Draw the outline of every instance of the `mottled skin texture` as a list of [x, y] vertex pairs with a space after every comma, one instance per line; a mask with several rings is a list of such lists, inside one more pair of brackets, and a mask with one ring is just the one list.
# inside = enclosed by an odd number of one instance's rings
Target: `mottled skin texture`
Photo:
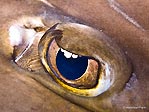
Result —
[[[115, 95], [111, 96], [111, 102], [104, 103], [102, 108], [108, 108], [113, 112], [117, 111], [121, 111], [128, 112], [126, 111], [136, 112], [147, 111], [149, 108], [149, 98], [148, 94], [149, 90], [148, 86], [149, 84], [149, 40], [148, 36], [149, 20], [149, 5], [148, 0], [140, 1], [142, 0], [130, 0], [132, 1], [124, 0], [117, 0], [122, 6], [124, 10], [140, 24], [144, 30], [138, 28], [123, 17], [111, 8], [106, 0], [93, 0], [95, 1], [78, 0], [72, 1], [74, 0], [65, 1], [67, 0], [47, 0], [52, 4], [59, 9], [65, 14], [73, 16], [79, 19], [88, 25], [89, 25], [100, 30], [100, 29], [117, 43], [119, 46], [126, 54], [128, 56], [133, 67], [133, 71], [136, 75], [137, 79], [131, 82], [131, 89], [126, 88], [119, 93]], [[10, 1], [6, 0], [1, 0], [0, 15], [1, 18], [0, 23], [0, 88], [0, 108], [2, 112], [50, 112], [63, 112], [61, 111], [69, 112], [71, 108], [71, 112], [86, 112], [88, 111], [78, 105], [73, 104], [59, 96], [54, 93], [37, 82], [31, 78], [26, 75], [32, 74], [23, 70], [14, 65], [12, 61], [11, 62], [12, 47], [10, 47], [8, 40], [8, 29], [10, 22], [14, 21], [15, 19], [24, 15], [33, 16], [37, 16], [40, 12], [41, 14], [44, 10], [48, 10], [48, 6], [40, 2], [36, 2], [32, 0], [19, 0], [21, 1], [13, 0]], [[129, 110], [124, 107], [127, 106], [142, 106], [147, 108], [145, 109], [133, 109]], [[86, 102], [80, 102], [83, 104]]]

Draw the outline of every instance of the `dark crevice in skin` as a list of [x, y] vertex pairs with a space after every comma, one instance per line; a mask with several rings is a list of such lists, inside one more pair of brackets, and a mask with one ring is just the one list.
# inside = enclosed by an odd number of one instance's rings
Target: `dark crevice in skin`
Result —
[[125, 88], [123, 89], [132, 89], [135, 83], [136, 83], [138, 79], [135, 73], [132, 73], [132, 74], [129, 80], [126, 84]]

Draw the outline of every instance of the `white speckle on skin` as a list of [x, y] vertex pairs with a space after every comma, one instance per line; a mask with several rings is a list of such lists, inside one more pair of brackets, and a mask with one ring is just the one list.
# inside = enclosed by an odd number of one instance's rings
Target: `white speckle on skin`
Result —
[[12, 25], [9, 29], [9, 36], [10, 44], [13, 46], [17, 46], [22, 43], [22, 39], [24, 31], [23, 30], [20, 26], [16, 25]]
[[[36, 32], [32, 29], [24, 29], [24, 35], [26, 38], [26, 44], [27, 44], [25, 49], [21, 54], [16, 57], [15, 62], [16, 62], [23, 57], [23, 56], [26, 52], [31, 46], [32, 45], [35, 38], [35, 36]], [[21, 38], [23, 39], [23, 34]]]
[[54, 7], [51, 3], [46, 0], [38, 0], [40, 1], [53, 8], [54, 8]]
[[26, 29], [21, 26], [20, 26], [16, 24], [12, 25], [9, 29], [9, 36], [10, 44], [13, 46], [17, 46], [21, 44], [22, 44], [23, 40], [25, 40], [27, 44], [31, 43], [33, 41], [34, 37], [34, 36], [36, 33], [37, 32], [33, 29]]

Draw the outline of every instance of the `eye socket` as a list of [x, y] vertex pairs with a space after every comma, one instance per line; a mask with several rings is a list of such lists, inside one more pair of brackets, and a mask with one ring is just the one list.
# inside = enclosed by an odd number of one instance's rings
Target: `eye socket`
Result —
[[[103, 33], [96, 30], [88, 26], [75, 23], [65, 23], [63, 24], [56, 24], [44, 33], [42, 32], [45, 30], [45, 26], [43, 24], [42, 26], [32, 25], [32, 28], [17, 25], [13, 25], [9, 30], [10, 36], [10, 42], [12, 42], [14, 46], [14, 50], [13, 54], [14, 60], [19, 66], [33, 72], [47, 75], [42, 67], [44, 67], [48, 73], [53, 79], [50, 83], [53, 84], [53, 80], [60, 85], [58, 86], [56, 85], [59, 89], [67, 91], [76, 95], [82, 96], [91, 97], [97, 96], [105, 92], [111, 94], [120, 91], [125, 85], [128, 80], [131, 73], [131, 67], [122, 51]], [[56, 92], [59, 91], [55, 87], [51, 86], [50, 90], [51, 89]], [[42, 78], [37, 78], [39, 82], [44, 83]], [[75, 73], [74, 77], [69, 77], [73, 74], [71, 73]], [[37, 75], [31, 76], [36, 79]], [[68, 67], [73, 70], [67, 70]], [[67, 65], [62, 67], [62, 64]], [[44, 29], [43, 31], [39, 28]], [[47, 86], [47, 83], [44, 85]]]
[[[68, 91], [74, 94], [82, 96], [86, 96], [90, 97], [97, 96], [102, 93], [108, 90], [113, 91], [116, 89], [115, 85], [119, 85], [117, 84], [120, 83], [120, 87], [117, 89], [122, 88], [122, 87], [127, 80], [129, 79], [130, 71], [129, 65], [127, 61], [122, 52], [118, 49], [116, 45], [112, 45], [112, 41], [108, 40], [108, 39], [103, 33], [99, 32], [96, 30], [86, 26], [74, 23], [67, 23], [65, 24], [57, 24], [48, 30], [47, 31], [40, 41], [38, 47], [39, 55], [42, 63], [45, 68], [55, 81], [64, 88]], [[81, 68], [87, 66], [87, 69], [84, 69], [84, 73], [83, 71], [80, 76], [76, 75], [77, 78], [71, 78], [73, 77], [68, 78], [67, 75], [73, 75], [72, 73], [68, 74], [66, 73], [69, 73], [68, 67], [70, 69], [67, 65], [66, 70], [66, 71], [62, 69], [65, 69], [64, 64], [67, 63], [68, 64], [71, 59], [74, 53], [76, 57], [80, 56], [85, 59], [84, 60], [82, 64], [87, 63], [87, 65], [85, 65]], [[85, 73], [84, 74], [85, 70], [90, 73]], [[88, 70], [91, 66], [92, 70]], [[127, 75], [124, 76], [125, 72]], [[72, 59], [74, 64], [74, 59]], [[121, 78], [124, 80], [119, 80]], [[89, 32], [84, 32], [87, 31]]]

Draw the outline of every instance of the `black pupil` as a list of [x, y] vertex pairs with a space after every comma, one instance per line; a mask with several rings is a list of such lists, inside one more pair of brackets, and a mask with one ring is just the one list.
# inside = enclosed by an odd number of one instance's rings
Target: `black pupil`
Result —
[[84, 56], [78, 57], [79, 58], [74, 58], [70, 57], [72, 58], [67, 58], [65, 57], [63, 52], [60, 50], [59, 50], [56, 57], [56, 64], [59, 71], [66, 79], [70, 80], [74, 80], [82, 76], [85, 72], [87, 68], [88, 64], [88, 58]]

